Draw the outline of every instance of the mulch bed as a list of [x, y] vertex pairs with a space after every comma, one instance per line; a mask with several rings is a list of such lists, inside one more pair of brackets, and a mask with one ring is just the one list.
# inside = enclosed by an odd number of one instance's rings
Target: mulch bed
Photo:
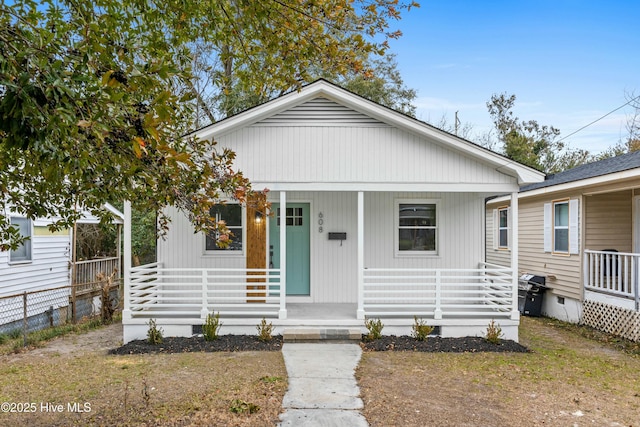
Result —
[[500, 340], [500, 342], [495, 344], [481, 337], [467, 337], [455, 338], [429, 337], [423, 341], [419, 341], [412, 337], [406, 336], [383, 336], [382, 338], [371, 341], [363, 341], [361, 345], [364, 351], [401, 351], [434, 352], [469, 353], [478, 352], [530, 352], [527, 348], [511, 340]]
[[[280, 351], [283, 343], [282, 336], [274, 336], [272, 340], [267, 342], [260, 341], [256, 336], [242, 335], [223, 335], [212, 341], [207, 341], [202, 337], [170, 337], [164, 338], [162, 343], [154, 345], [145, 340], [134, 340], [120, 347], [110, 350], [110, 354], [121, 355], [136, 354], [157, 353], [212, 352], [262, 351]], [[497, 344], [490, 343], [486, 339], [479, 337], [450, 338], [430, 337], [424, 341], [420, 341], [408, 336], [385, 336], [380, 339], [369, 341], [362, 340], [361, 345], [364, 351], [402, 351], [470, 353], [475, 352], [529, 352], [527, 348], [511, 340], [502, 340]]]

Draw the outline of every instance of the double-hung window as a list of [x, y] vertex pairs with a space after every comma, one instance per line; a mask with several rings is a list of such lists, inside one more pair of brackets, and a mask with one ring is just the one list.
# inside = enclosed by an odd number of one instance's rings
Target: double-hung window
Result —
[[437, 254], [438, 244], [437, 240], [438, 230], [438, 204], [434, 201], [400, 201], [396, 203], [397, 232], [396, 251], [397, 254]]
[[503, 208], [498, 208], [498, 249], [509, 249], [509, 220], [508, 216], [509, 212], [509, 207]]
[[31, 239], [32, 233], [31, 234], [32, 227], [30, 219], [22, 217], [10, 217], [11, 224], [17, 227], [21, 237], [26, 239], [20, 244], [16, 250], [11, 250], [9, 254], [9, 262], [27, 262], [32, 260], [32, 243]]
[[569, 253], [569, 201], [553, 202], [553, 244], [554, 252], [563, 253]]
[[215, 218], [215, 222], [224, 221], [231, 234], [228, 238], [231, 242], [227, 248], [219, 247], [217, 243], [221, 236], [217, 233], [211, 233], [206, 235], [205, 246], [205, 251], [221, 251], [240, 252], [243, 248], [243, 232], [242, 207], [237, 204], [220, 204], [211, 208], [210, 215]]
[[570, 254], [579, 254], [580, 245], [579, 238], [579, 199], [566, 199], [562, 200], [557, 200], [544, 204], [544, 252], [563, 255]]

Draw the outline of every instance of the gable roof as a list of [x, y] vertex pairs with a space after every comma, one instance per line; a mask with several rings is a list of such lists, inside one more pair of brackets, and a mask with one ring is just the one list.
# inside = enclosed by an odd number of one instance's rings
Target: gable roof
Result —
[[504, 174], [518, 178], [518, 185], [523, 185], [540, 182], [544, 179], [544, 174], [534, 169], [516, 162], [490, 150], [421, 121], [369, 100], [327, 81], [320, 79], [299, 89], [198, 130], [189, 135], [202, 139], [216, 138], [239, 129], [265, 120], [315, 99], [322, 98], [332, 101], [380, 122], [426, 138], [449, 149], [461, 152], [477, 161], [490, 165], [496, 170]]
[[562, 184], [576, 183], [583, 180], [589, 179], [631, 170], [637, 168], [640, 174], [640, 150], [622, 155], [586, 164], [555, 174], [548, 175], [543, 182], [535, 183], [521, 187], [520, 192], [526, 192]]

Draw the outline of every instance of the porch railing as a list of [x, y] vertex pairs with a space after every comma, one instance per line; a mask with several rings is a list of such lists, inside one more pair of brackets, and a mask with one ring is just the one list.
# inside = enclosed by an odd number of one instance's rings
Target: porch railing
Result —
[[281, 307], [280, 286], [280, 269], [210, 269], [164, 268], [158, 263], [131, 268], [129, 291], [129, 306], [132, 318], [139, 317], [149, 318], [156, 317], [205, 318], [208, 313], [215, 312], [225, 316], [277, 317]]
[[109, 276], [113, 271], [117, 271], [116, 282], [120, 277], [120, 259], [117, 257], [107, 257], [95, 259], [74, 262], [76, 267], [72, 268], [73, 280], [72, 285], [84, 285], [82, 286], [76, 286], [77, 292], [82, 292], [93, 289], [95, 284], [98, 283], [97, 274], [101, 272]]
[[517, 301], [517, 292], [513, 285], [513, 274], [511, 268], [481, 263], [477, 269], [410, 269], [370, 268], [364, 270], [364, 294], [363, 308], [366, 316], [403, 316], [412, 315], [437, 319], [462, 316], [475, 317], [510, 317]]
[[584, 273], [585, 289], [614, 296], [619, 298], [635, 300], [636, 311], [640, 300], [639, 280], [640, 272], [640, 254], [604, 251], [584, 250]]

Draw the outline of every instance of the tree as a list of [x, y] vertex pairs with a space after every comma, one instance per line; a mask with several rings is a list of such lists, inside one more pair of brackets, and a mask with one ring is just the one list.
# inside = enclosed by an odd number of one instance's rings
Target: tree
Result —
[[[385, 53], [388, 39], [401, 35], [388, 29], [391, 21], [399, 18], [401, 11], [415, 4], [398, 4], [398, 0], [347, 0], [267, 1], [233, 0], [220, 1], [182, 0], [115, 2], [111, 0], [19, 0], [0, 4], [0, 239], [3, 249], [19, 244], [17, 230], [9, 224], [7, 211], [30, 217], [59, 217], [52, 229], [72, 226], [81, 206], [108, 222], [108, 215], [100, 209], [105, 201], [129, 199], [149, 211], [162, 212], [163, 206], [174, 205], [185, 212], [198, 230], [226, 232], [224, 224], [214, 223], [208, 209], [228, 195], [244, 204], [253, 192], [248, 181], [232, 167], [234, 154], [211, 143], [181, 136], [192, 127], [194, 91], [184, 89], [193, 86], [191, 45], [201, 41], [216, 47], [220, 62], [234, 68], [245, 89], [262, 97], [269, 90], [294, 86], [305, 81], [311, 64], [343, 74], [363, 70], [362, 52]], [[226, 90], [230, 83], [221, 76], [214, 78], [214, 86]], [[166, 229], [168, 218], [161, 215], [158, 222]]]
[[395, 59], [395, 55], [389, 54], [384, 57], [370, 60], [366, 62], [367, 66], [371, 71], [365, 74], [361, 73], [352, 73], [338, 82], [342, 87], [368, 99], [375, 102], [415, 118], [416, 108], [413, 102], [416, 97], [416, 91], [405, 86], [404, 82], [398, 69]]
[[626, 140], [621, 140], [616, 144], [607, 148], [607, 149], [595, 156], [595, 160], [600, 160], [640, 150], [640, 96], [638, 96], [633, 93], [627, 93], [626, 96], [629, 105], [633, 107], [634, 111], [627, 116], [626, 128], [627, 132]]
[[515, 95], [502, 94], [498, 95], [494, 94], [487, 104], [488, 110], [494, 124], [498, 140], [502, 145], [502, 151], [507, 157], [524, 164], [547, 173], [555, 173], [586, 162], [591, 158], [586, 150], [574, 150], [569, 148], [559, 138], [560, 130], [552, 126], [541, 125], [535, 120], [522, 121], [514, 115], [512, 110], [516, 99]]

